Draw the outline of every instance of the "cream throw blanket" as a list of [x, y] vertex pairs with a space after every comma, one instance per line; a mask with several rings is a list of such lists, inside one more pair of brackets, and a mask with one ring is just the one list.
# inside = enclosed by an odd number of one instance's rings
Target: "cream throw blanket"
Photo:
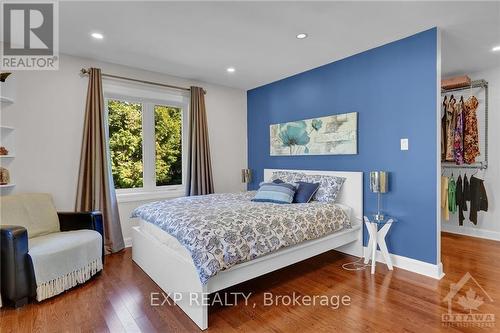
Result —
[[102, 262], [102, 237], [98, 232], [91, 230], [76, 230], [78, 231], [58, 232], [49, 234], [29, 239], [29, 254], [32, 259], [36, 281], [37, 289], [37, 300], [40, 301], [58, 294], [88, 280], [99, 271], [103, 269]]

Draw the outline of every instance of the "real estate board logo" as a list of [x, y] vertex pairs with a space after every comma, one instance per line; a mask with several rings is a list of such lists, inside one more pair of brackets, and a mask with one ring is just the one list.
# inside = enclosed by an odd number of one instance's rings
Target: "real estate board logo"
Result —
[[2, 46], [0, 70], [58, 70], [58, 6], [57, 2], [15, 2], [3, 1], [1, 6], [2, 28]]
[[492, 303], [493, 299], [488, 294], [471, 274], [468, 272], [456, 283], [450, 283], [450, 290], [443, 300], [448, 306], [448, 312], [442, 314], [442, 325], [446, 327], [461, 327], [490, 328], [495, 327], [495, 314], [491, 313], [484, 313], [479, 311], [479, 308], [486, 303]]

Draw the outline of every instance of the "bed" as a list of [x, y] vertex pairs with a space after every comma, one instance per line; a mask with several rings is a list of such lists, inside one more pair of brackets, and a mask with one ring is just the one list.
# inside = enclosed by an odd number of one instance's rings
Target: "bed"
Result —
[[[228, 195], [215, 195], [154, 203], [142, 206], [137, 215], [140, 219], [139, 226], [133, 228], [133, 259], [176, 303], [202, 330], [208, 328], [208, 305], [203, 300], [207, 295], [333, 249], [356, 256], [362, 257], [362, 215], [363, 179], [362, 172], [348, 172], [264, 169], [264, 179], [269, 180], [274, 171], [293, 171], [313, 175], [331, 175], [347, 178], [334, 205], [319, 203], [284, 205], [257, 203], [251, 202], [252, 193], [239, 193]], [[245, 247], [243, 236], [262, 240], [265, 246]], [[218, 247], [217, 237], [224, 240], [225, 248], [223, 254]], [[287, 224], [291, 218], [300, 219], [301, 223]], [[252, 224], [251, 228], [235, 221], [240, 221], [242, 217], [246, 219], [245, 224]], [[199, 253], [200, 248], [211, 250]], [[281, 236], [275, 233], [285, 229]], [[248, 236], [249, 230], [257, 234]], [[211, 218], [221, 222], [214, 224]], [[265, 228], [273, 222], [272, 228]]]

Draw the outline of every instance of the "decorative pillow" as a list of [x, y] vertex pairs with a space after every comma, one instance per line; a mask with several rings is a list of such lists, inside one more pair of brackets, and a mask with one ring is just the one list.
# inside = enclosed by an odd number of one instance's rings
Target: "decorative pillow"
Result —
[[306, 176], [306, 173], [287, 171], [273, 171], [272, 175], [271, 180], [272, 181], [279, 179], [286, 183], [294, 183], [294, 182], [303, 180]]
[[[280, 179], [276, 179], [271, 182], [275, 184], [279, 184], [286, 183]], [[268, 183], [265, 181], [263, 181], [259, 183], [259, 187], [262, 186], [262, 185]], [[293, 183], [292, 184], [293, 186]]]
[[303, 181], [311, 183], [318, 183], [320, 184], [318, 189], [314, 195], [312, 200], [322, 202], [334, 202], [340, 191], [345, 180], [344, 177], [331, 176], [321, 175], [307, 175]]
[[0, 224], [21, 226], [27, 229], [28, 233], [28, 238], [32, 238], [60, 231], [59, 219], [51, 195], [46, 193], [20, 193], [22, 194], [9, 195], [0, 197]]
[[263, 183], [260, 187], [252, 201], [259, 202], [267, 202], [283, 204], [288, 204], [292, 203], [296, 189], [294, 185], [286, 183]]
[[299, 185], [295, 193], [294, 200], [293, 198], [293, 203], [306, 203], [310, 202], [314, 195], [317, 191], [320, 185], [320, 183], [311, 183], [299, 181], [296, 183]]

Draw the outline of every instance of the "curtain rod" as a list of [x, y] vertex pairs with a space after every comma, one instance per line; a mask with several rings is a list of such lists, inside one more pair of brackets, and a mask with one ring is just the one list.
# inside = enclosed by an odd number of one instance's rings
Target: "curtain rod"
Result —
[[[159, 86], [174, 89], [188, 91], [192, 90], [189, 88], [172, 85], [161, 83], [149, 81], [126, 77], [111, 74], [101, 73], [102, 76], [117, 79], [131, 81], [146, 84]], [[82, 76], [90, 73], [89, 69], [82, 68], [80, 72], [81, 72]], [[204, 95], [207, 92], [203, 89]]]

